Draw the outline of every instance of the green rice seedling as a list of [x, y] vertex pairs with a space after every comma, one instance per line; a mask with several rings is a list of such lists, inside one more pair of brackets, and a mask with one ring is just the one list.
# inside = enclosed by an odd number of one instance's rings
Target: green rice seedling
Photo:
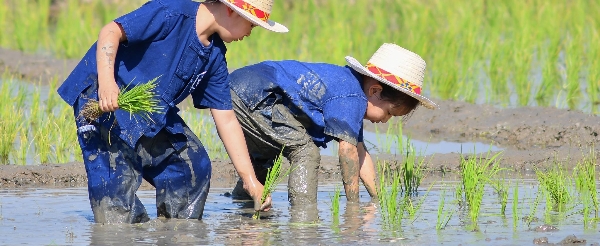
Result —
[[[264, 202], [269, 195], [270, 196], [275, 189], [278, 184], [286, 177], [290, 174], [293, 169], [292, 167], [282, 170], [281, 166], [283, 159], [283, 154], [284, 146], [281, 151], [277, 158], [276, 158], [272, 167], [268, 169], [266, 179], [264, 184], [264, 188], [261, 199], [261, 203], [265, 203]], [[260, 219], [260, 211], [256, 211], [252, 217], [254, 219]]]
[[54, 155], [53, 154], [51, 137], [54, 125], [52, 121], [44, 120], [40, 120], [39, 125], [34, 128], [34, 136], [33, 141], [36, 155], [38, 158], [40, 164], [50, 163]]
[[418, 199], [418, 202], [414, 203], [413, 201], [413, 197], [406, 193], [404, 195], [402, 201], [404, 204], [405, 209], [406, 213], [411, 220], [413, 224], [415, 220], [416, 220], [422, 206], [426, 199], [434, 184], [435, 183], [432, 183], [425, 194]]
[[504, 217], [505, 216], [508, 199], [508, 187], [507, 183], [505, 179], [496, 179], [491, 182], [492, 186], [498, 195], [499, 200], [501, 207], [501, 213]]
[[490, 182], [491, 177], [496, 176], [494, 175], [502, 169], [498, 167], [497, 157], [502, 153], [500, 152], [490, 157], [490, 153], [489, 150], [485, 159], [482, 154], [478, 157], [474, 154], [472, 157], [468, 158], [461, 156], [461, 161], [460, 165], [463, 189], [466, 203], [469, 210], [469, 215], [474, 226], [476, 226], [480, 210], [481, 203], [483, 198], [485, 184]]
[[565, 91], [566, 89], [566, 102], [570, 109], [575, 109], [579, 101], [581, 91], [580, 90], [580, 69], [584, 66], [582, 56], [583, 58], [582, 44], [581, 46], [582, 40], [577, 36], [569, 35], [567, 43], [565, 48], [566, 58], [566, 80], [562, 86]]
[[378, 167], [379, 182], [377, 187], [377, 191], [379, 206], [384, 227], [391, 229], [396, 229], [400, 227], [402, 223], [402, 219], [405, 209], [405, 202], [400, 201], [401, 187], [401, 175], [397, 169], [391, 169], [388, 163], [384, 162], [378, 162], [377, 169]]
[[[162, 107], [158, 106], [159, 99], [156, 98], [154, 90], [157, 86], [156, 81], [161, 77], [159, 76], [145, 83], [130, 88], [126, 87], [121, 89], [117, 101], [119, 108], [128, 112], [131, 114], [137, 114], [148, 120], [151, 120], [149, 114], [153, 113], [157, 113], [161, 111]], [[95, 121], [104, 113], [100, 108], [98, 101], [94, 99], [90, 99], [83, 107], [78, 116], [90, 121]]]
[[39, 109], [41, 106], [41, 91], [39, 87], [36, 87], [33, 91], [31, 96], [32, 98], [31, 104], [29, 112], [29, 125], [34, 129], [38, 128], [39, 124], [42, 119], [41, 115], [42, 115]]
[[53, 109], [57, 106], [61, 104], [61, 100], [56, 92], [56, 91], [58, 84], [58, 77], [54, 76], [48, 83], [48, 89], [49, 89], [46, 101], [45, 102], [46, 109], [46, 113], [49, 114], [53, 113]]
[[72, 109], [68, 107], [64, 107], [62, 111], [56, 117], [55, 121], [56, 130], [53, 139], [54, 147], [54, 151], [56, 154], [55, 163], [64, 163], [69, 162], [71, 159], [72, 161], [74, 149], [78, 149], [74, 144], [78, 142], [77, 139], [77, 132], [72, 130], [76, 128], [75, 122], [74, 122], [71, 117], [60, 117], [68, 112], [72, 112]]
[[569, 191], [569, 187], [571, 183], [570, 179], [566, 176], [564, 172], [559, 163], [555, 161], [554, 167], [544, 171], [538, 169], [535, 171], [539, 183], [547, 199], [547, 209], [556, 209], [560, 212], [565, 210], [565, 205], [571, 201], [572, 197]]
[[24, 126], [21, 126], [19, 130], [19, 148], [16, 155], [17, 155], [15, 159], [15, 164], [25, 165], [28, 152], [30, 147], [30, 143], [28, 139], [28, 128]]
[[330, 197], [331, 203], [330, 207], [332, 212], [332, 217], [335, 218], [339, 218], [339, 211], [340, 201], [339, 201], [341, 194], [341, 188], [338, 186], [335, 187], [332, 197], [331, 195]]
[[2, 129], [0, 132], [0, 164], [9, 164], [9, 156], [15, 151], [14, 145], [17, 135], [18, 131], [21, 127], [22, 122], [23, 118], [23, 112], [20, 108], [16, 108], [13, 106], [4, 108], [0, 112], [0, 129]]
[[536, 218], [537, 209], [538, 207], [542, 196], [540, 192], [538, 192], [537, 194], [536, 192], [536, 197], [534, 201], [532, 207], [531, 205], [531, 210], [528, 216], [524, 218], [528, 228], [529, 227], [530, 227], [532, 221], [534, 221], [535, 216]]
[[593, 209], [594, 216], [597, 220], [600, 205], [598, 199], [596, 180], [597, 180], [595, 167], [596, 165], [596, 156], [594, 148], [591, 148], [590, 154], [586, 156], [583, 160], [578, 163], [574, 170], [574, 174], [576, 186], [580, 198], [583, 204], [583, 211], [584, 221], [586, 221], [585, 225], [587, 225], [589, 221], [589, 215]]
[[416, 194], [421, 181], [423, 177], [423, 168], [422, 168], [425, 158], [423, 158], [419, 161], [417, 157], [416, 158], [416, 153], [412, 144], [411, 145], [409, 139], [406, 148], [406, 158], [404, 162], [402, 170], [403, 184], [402, 190], [408, 195]]
[[436, 230], [440, 230], [445, 228], [447, 225], [453, 214], [453, 212], [449, 212], [444, 210], [445, 206], [445, 195], [446, 191], [444, 189], [440, 195], [440, 199], [438, 207], [437, 217], [436, 226]]
[[226, 159], [228, 158], [227, 152], [225, 150], [223, 143], [220, 141], [213, 141], [218, 138], [215, 126], [210, 122], [205, 110], [197, 110], [191, 111], [188, 109], [181, 111], [181, 115], [185, 122], [196, 135], [204, 145], [208, 153], [211, 158]]
[[519, 212], [518, 208], [519, 198], [518, 181], [516, 181], [513, 190], [513, 199], [512, 204], [513, 224], [513, 229], [516, 230], [518, 224]]

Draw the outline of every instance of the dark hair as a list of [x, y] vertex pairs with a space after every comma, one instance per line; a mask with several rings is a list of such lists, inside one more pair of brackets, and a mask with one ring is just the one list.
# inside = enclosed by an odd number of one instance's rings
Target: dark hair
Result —
[[389, 101], [396, 106], [402, 106], [408, 109], [413, 110], [417, 107], [420, 102], [416, 98], [412, 97], [407, 94], [396, 89], [386, 84], [379, 82], [383, 89], [380, 94], [383, 100]]
[[220, 1], [218, 0], [206, 0], [202, 2], [206, 3], [217, 3]]

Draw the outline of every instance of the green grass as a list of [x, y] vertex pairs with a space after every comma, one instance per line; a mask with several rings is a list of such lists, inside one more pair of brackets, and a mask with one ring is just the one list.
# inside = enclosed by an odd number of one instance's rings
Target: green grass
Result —
[[[501, 2], [461, 0], [454, 1], [434, 0], [405, 0], [401, 2], [386, 0], [329, 1], [309, 0], [305, 1], [276, 1], [270, 18], [289, 27], [290, 33], [278, 34], [258, 28], [242, 42], [228, 44], [228, 63], [232, 69], [265, 60], [293, 59], [344, 65], [344, 56], [349, 55], [365, 62], [383, 42], [396, 43], [421, 55], [428, 63], [425, 85], [427, 92], [437, 98], [491, 103], [501, 105], [537, 105], [576, 108], [597, 114], [598, 92], [598, 48], [596, 44], [600, 42], [600, 16], [594, 11], [600, 8], [600, 2], [591, 0], [570, 1], [534, 0], [529, 1], [507, 0]], [[49, 0], [0, 0], [0, 46], [36, 53], [48, 53], [58, 57], [80, 58], [95, 40], [101, 27], [113, 19], [140, 6], [145, 0], [120, 2], [96, 0], [85, 1], [69, 0], [54, 12], [48, 7]], [[517, 101], [509, 101], [512, 95]]]

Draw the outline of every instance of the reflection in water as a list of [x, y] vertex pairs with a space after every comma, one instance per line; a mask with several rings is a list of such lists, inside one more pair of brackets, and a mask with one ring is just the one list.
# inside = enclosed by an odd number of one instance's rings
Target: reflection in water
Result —
[[[436, 185], [431, 188], [415, 219], [403, 220], [401, 231], [387, 231], [383, 229], [378, 208], [371, 204], [369, 196], [363, 188], [360, 193], [361, 203], [348, 204], [343, 196], [340, 200], [340, 216], [333, 217], [329, 202], [336, 183], [328, 184], [319, 183], [318, 203], [313, 206], [290, 208], [287, 201], [287, 188], [282, 184], [272, 195], [275, 204], [271, 211], [262, 213], [261, 220], [252, 220], [253, 209], [251, 203], [235, 201], [221, 194], [232, 189], [211, 189], [206, 205], [203, 220], [157, 219], [155, 209], [149, 209], [151, 221], [140, 224], [95, 224], [87, 196], [87, 188], [63, 189], [0, 189], [0, 245], [30, 244], [35, 245], [230, 245], [325, 245], [415, 244], [512, 245], [531, 244], [532, 240], [540, 235], [519, 219], [516, 229], [499, 215], [498, 197], [491, 188], [486, 190], [481, 209], [480, 232], [468, 231], [464, 222], [469, 218], [458, 210], [458, 205], [448, 202], [444, 208], [456, 212], [444, 230], [435, 231], [440, 196], [445, 196], [446, 201], [452, 201], [452, 192], [441, 192], [445, 184]], [[580, 238], [587, 239], [590, 244], [600, 242], [597, 230], [584, 230], [580, 216], [574, 213], [555, 225], [561, 230], [545, 235], [550, 242], [555, 243], [573, 234]], [[519, 180], [519, 214], [524, 215], [531, 213], [537, 190], [535, 181]], [[138, 195], [144, 204], [150, 208], [155, 206], [154, 191], [138, 191]], [[544, 212], [542, 200], [536, 217], [543, 218]], [[511, 211], [507, 210], [506, 218], [512, 221]], [[541, 224], [532, 223], [532, 228]], [[580, 211], [577, 206], [573, 211]]]

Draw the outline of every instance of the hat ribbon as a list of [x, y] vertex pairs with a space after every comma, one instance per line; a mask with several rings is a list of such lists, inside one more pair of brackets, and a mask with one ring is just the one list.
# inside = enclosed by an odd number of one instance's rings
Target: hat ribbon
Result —
[[227, 0], [227, 1], [240, 8], [265, 22], [267, 22], [268, 19], [270, 14], [265, 12], [246, 2], [242, 0]]
[[421, 93], [421, 87], [413, 83], [403, 79], [391, 73], [390, 73], [383, 69], [371, 63], [366, 63], [366, 67], [369, 71], [382, 78], [402, 88], [412, 92], [418, 95], [422, 94]]

